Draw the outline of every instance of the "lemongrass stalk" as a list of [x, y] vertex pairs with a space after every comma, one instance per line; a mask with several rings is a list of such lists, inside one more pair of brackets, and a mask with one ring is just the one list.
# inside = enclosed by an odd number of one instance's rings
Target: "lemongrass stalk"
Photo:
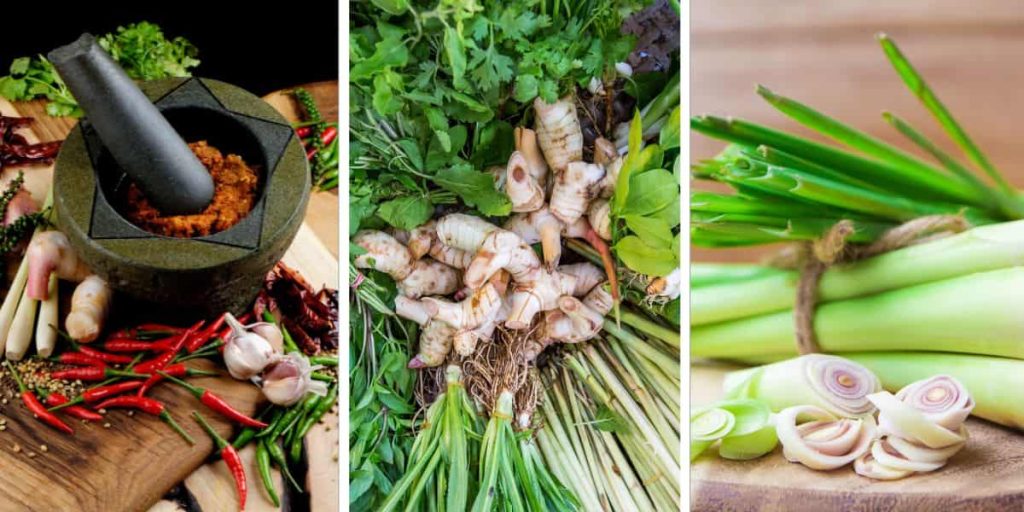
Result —
[[749, 147], [742, 152], [745, 156], [753, 158], [755, 154], [766, 163], [786, 167], [798, 169], [822, 177], [856, 186], [860, 188], [884, 193], [884, 190], [866, 181], [834, 171], [834, 170], [770, 146], [761, 145], [757, 147], [753, 154]]
[[11, 326], [6, 345], [6, 358], [17, 362], [23, 358], [30, 344], [34, 331], [35, 320], [40, 301], [29, 298], [27, 287], [23, 291]]
[[[755, 199], [736, 195], [728, 195], [699, 190], [691, 191], [690, 212], [723, 213], [785, 217], [813, 217], [822, 215], [824, 208], [819, 205], [813, 205], [776, 197]], [[836, 214], [841, 213], [837, 209]]]
[[[600, 364], [600, 359], [590, 360], [597, 363], [594, 368], [604, 377], [600, 381], [604, 386], [598, 382], [595, 375], [585, 368], [575, 356], [566, 358], [570, 365], [587, 384], [590, 391], [596, 395], [603, 395], [601, 402], [619, 410], [620, 414], [629, 417], [639, 432], [646, 441], [648, 448], [661, 468], [665, 470], [669, 478], [678, 481], [681, 473], [676, 458], [678, 454], [677, 446], [670, 447], [663, 442], [655, 429], [641, 409], [630, 397], [627, 391], [614, 378], [608, 378], [607, 374], [610, 370], [604, 365]], [[615, 399], [613, 403], [605, 389], [606, 388]]]
[[537, 432], [537, 440], [545, 461], [560, 481], [568, 483], [586, 510], [600, 510], [600, 502], [595, 496], [586, 491], [586, 487], [579, 485], [580, 481], [573, 478], [571, 470], [567, 468], [567, 464], [578, 463], [576, 460], [568, 461], [575, 458], [572, 452], [563, 450], [557, 445], [557, 441], [553, 440], [546, 424], [543, 428]]
[[680, 335], [678, 331], [663, 326], [627, 309], [623, 309], [620, 314], [621, 321], [626, 324], [641, 332], [659, 339], [678, 349], [681, 345]]
[[[602, 349], [600, 353], [594, 349], [594, 345], [590, 345], [584, 352], [594, 365], [601, 364], [609, 368], [608, 378], [617, 380], [619, 384], [639, 406], [658, 433], [666, 446], [678, 445], [680, 441], [673, 430], [652, 400], [647, 390], [633, 376], [623, 363], [607, 351], [606, 347], [599, 345]], [[676, 463], [680, 462], [678, 450], [670, 450]]]
[[[767, 166], [751, 160], [741, 160], [723, 166], [721, 179], [729, 183], [738, 182], [768, 192], [811, 202], [819, 203], [860, 213], [865, 215], [881, 217], [899, 221], [906, 221], [923, 215], [940, 214], [953, 214], [964, 207], [913, 200], [899, 195], [877, 192], [822, 178], [799, 170], [776, 166]], [[968, 211], [968, 215], [981, 221], [986, 219], [981, 213]]]
[[1004, 194], [991, 188], [977, 177], [973, 172], [962, 165], [944, 151], [934, 144], [924, 135], [918, 131], [910, 124], [898, 116], [889, 112], [883, 112], [883, 119], [919, 147], [930, 154], [952, 173], [986, 196], [991, 204], [998, 207], [1001, 212], [1009, 218], [1021, 218], [1024, 213], [1024, 206], [1015, 197]]
[[46, 358], [51, 356], [55, 348], [57, 337], [59, 299], [58, 294], [58, 279], [56, 273], [51, 273], [47, 289], [47, 299], [41, 302], [35, 331], [36, 348], [38, 356]]
[[878, 34], [878, 39], [886, 55], [911, 92], [915, 95], [936, 119], [953, 141], [962, 149], [965, 154], [988, 174], [1009, 197], [1017, 194], [1012, 187], [991, 163], [962, 128], [945, 106], [938, 98], [927, 83], [905, 57], [893, 41], [884, 34]]
[[617, 437], [623, 445], [626, 451], [637, 468], [644, 486], [655, 506], [655, 510], [678, 510], [680, 498], [676, 479], [672, 478], [656, 461], [650, 459], [650, 448], [637, 436], [626, 435]]
[[[959, 234], [890, 252], [854, 263], [832, 266], [823, 276], [819, 285], [819, 301], [826, 302], [873, 294], [889, 290], [981, 272], [1024, 264], [1024, 220], [977, 227]], [[701, 325], [764, 314], [791, 308], [794, 302], [797, 274], [793, 272], [785, 272], [728, 284], [699, 287], [691, 290], [691, 325]]]
[[[1024, 266], [986, 272], [895, 290], [871, 296], [824, 304], [816, 309], [814, 327], [818, 343], [823, 351], [836, 353], [870, 351], [943, 351], [1019, 358], [1024, 360], [1024, 327], [1021, 323], [1019, 305], [1024, 299]], [[691, 333], [691, 353], [694, 357], [739, 358], [755, 355], [775, 355], [796, 354], [794, 324], [791, 311], [692, 328]]]
[[0, 352], [5, 350], [11, 327], [14, 321], [17, 310], [27, 282], [28, 272], [28, 267], [27, 260], [23, 259], [20, 264], [13, 280], [0, 308]]
[[726, 119], [713, 116], [699, 116], [691, 119], [691, 128], [712, 137], [756, 147], [762, 145], [773, 147], [844, 174], [875, 184], [885, 190], [900, 193], [909, 197], [925, 199], [941, 199], [956, 203], [974, 204], [977, 198], [958, 184], [941, 176], [939, 180], [920, 181], [919, 176], [904, 169], [856, 155], [852, 153], [807, 139], [735, 118]]
[[[600, 439], [600, 446], [610, 455], [613, 464], [608, 464], [609, 478], [614, 478], [618, 477], [629, 492], [630, 500], [634, 510], [652, 510], [653, 505], [642, 484], [634, 472], [631, 464], [622, 451], [613, 434], [606, 432], [592, 432]], [[613, 467], [615, 471], [611, 472]]]
[[[625, 484], [623, 479], [613, 474], [612, 470], [614, 463], [609, 455], [603, 448], [603, 446], [598, 446], [595, 451], [598, 465], [603, 479], [611, 490], [610, 494], [614, 496], [615, 510], [635, 510], [637, 508], [630, 490]], [[591, 431], [587, 436], [592, 440], [598, 433]]]
[[665, 371], [672, 375], [681, 375], [679, 359], [666, 354], [655, 346], [640, 338], [634, 334], [626, 327], [619, 327], [610, 319], [606, 319], [604, 323], [604, 331], [620, 340], [624, 344], [639, 354], [665, 369]]
[[692, 265], [690, 269], [690, 288], [696, 288], [711, 285], [740, 282], [768, 276], [788, 273], [784, 270], [755, 264], [723, 263], [702, 263]]
[[613, 482], [608, 479], [605, 465], [598, 460], [599, 452], [595, 450], [593, 435], [595, 428], [582, 413], [576, 393], [568, 372], [560, 371], [562, 383], [555, 392], [560, 394], [564, 391], [562, 399], [563, 413], [575, 426], [574, 433], [582, 449], [579, 453], [586, 462], [596, 486], [600, 487], [603, 494], [608, 500], [617, 504], [621, 502], [621, 489], [616, 488]]
[[[545, 416], [547, 425], [552, 425], [552, 433], [560, 451], [566, 453], [574, 453], [579, 454], [580, 452], [575, 450], [573, 444], [568, 437], [571, 430], [568, 426], [564, 426], [561, 420], [561, 416], [555, 411], [554, 406], [549, 400], [544, 400], [541, 405]], [[571, 478], [566, 481], [576, 486], [586, 485], [589, 492], [583, 494], [597, 495], [597, 491], [592, 486], [592, 480], [588, 479], [587, 471], [582, 465], [581, 461], [577, 459], [574, 464], [569, 464], [565, 467], [572, 472]]]
[[896, 352], [887, 353], [876, 352], [849, 354], [849, 358], [865, 366], [878, 375], [884, 387], [894, 393], [910, 383], [940, 374], [952, 376], [961, 382], [970, 393], [976, 405], [971, 414], [1008, 427], [1024, 430], [1024, 405], [1019, 398], [1019, 391], [1024, 385], [1024, 361], [993, 357], [932, 353]]
[[[765, 87], [757, 85], [757, 93], [774, 107], [792, 119], [842, 144], [903, 170], [909, 175], [916, 176], [920, 182], [938, 182], [945, 181], [963, 186], [965, 184], [958, 178], [951, 179], [936, 168], [897, 148], [836, 120], [794, 100], [774, 93]], [[975, 203], [984, 204], [988, 197], [971, 190]]]

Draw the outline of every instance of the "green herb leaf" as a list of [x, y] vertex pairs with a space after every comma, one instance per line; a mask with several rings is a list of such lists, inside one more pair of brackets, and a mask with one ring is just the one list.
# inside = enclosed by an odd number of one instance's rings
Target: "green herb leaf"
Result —
[[628, 196], [625, 206], [621, 211], [623, 215], [633, 214], [638, 215], [649, 215], [665, 208], [678, 198], [680, 193], [673, 175], [664, 169], [654, 169], [633, 176], [629, 188], [632, 192]]
[[665, 151], [675, 148], [680, 147], [681, 113], [681, 106], [677, 106], [671, 113], [668, 119], [664, 125], [659, 135], [659, 145]]
[[679, 266], [679, 257], [677, 253], [668, 248], [653, 247], [634, 235], [624, 237], [614, 246], [616, 254], [630, 269], [648, 276], [665, 276]]
[[382, 203], [377, 211], [377, 215], [390, 225], [403, 230], [410, 230], [423, 224], [432, 216], [434, 209], [430, 201], [423, 197], [415, 197], [407, 196]]
[[623, 212], [626, 205], [630, 190], [630, 182], [632, 174], [636, 168], [636, 161], [642, 148], [642, 121], [639, 111], [636, 111], [630, 125], [628, 140], [628, 152], [624, 161], [617, 180], [613, 203], [613, 211], [618, 212]]
[[462, 163], [441, 170], [434, 177], [434, 181], [442, 187], [459, 195], [466, 204], [476, 208], [485, 215], [494, 216], [505, 216], [511, 213], [511, 204], [506, 195], [496, 190], [494, 181], [491, 175], [474, 170], [468, 163]]
[[637, 235], [642, 240], [650, 246], [660, 248], [670, 248], [673, 240], [671, 228], [664, 220], [654, 217], [648, 217], [637, 215], [628, 214], [623, 217], [626, 222], [627, 227]]
[[408, 7], [408, 0], [371, 0], [374, 5], [388, 13], [394, 15], [399, 15], [404, 13]]

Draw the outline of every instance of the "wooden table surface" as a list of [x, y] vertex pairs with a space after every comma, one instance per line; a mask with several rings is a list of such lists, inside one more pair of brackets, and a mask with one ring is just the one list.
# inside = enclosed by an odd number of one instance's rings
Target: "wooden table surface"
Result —
[[[822, 0], [789, 0], [784, 2], [720, 0], [691, 3], [691, 113], [736, 116], [807, 135], [811, 133], [771, 108], [753, 92], [757, 83], [814, 107], [868, 133], [920, 154], [882, 120], [880, 113], [887, 109], [905, 118], [946, 149], [959, 155], [927, 112], [905, 88], [873, 38], [877, 31], [889, 33], [995, 165], [1018, 187], [1024, 187], [1024, 167], [1019, 160], [1019, 117], [1024, 116], [1024, 68], [1019, 57], [1024, 55], [1024, 11], [1017, 2], [986, 0], [967, 2], [958, 0], [829, 2]], [[752, 261], [765, 250], [717, 250], [694, 250], [694, 261]], [[693, 159], [710, 157], [723, 147], [722, 143], [694, 133], [691, 137]]]

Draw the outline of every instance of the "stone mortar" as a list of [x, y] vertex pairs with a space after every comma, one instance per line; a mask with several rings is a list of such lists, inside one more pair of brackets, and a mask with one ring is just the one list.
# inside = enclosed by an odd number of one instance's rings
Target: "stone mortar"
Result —
[[156, 80], [139, 84], [142, 90], [188, 142], [204, 139], [225, 154], [239, 154], [262, 175], [259, 197], [248, 217], [232, 228], [210, 236], [185, 239], [154, 235], [128, 222], [108, 200], [126, 183], [124, 174], [105, 150], [85, 117], [66, 138], [56, 162], [54, 182], [54, 203], [59, 228], [67, 235], [79, 256], [117, 291], [149, 303], [216, 314], [225, 310], [240, 313], [252, 302], [266, 274], [285, 253], [303, 221], [310, 191], [310, 177], [304, 150], [287, 121], [268, 104], [240, 88], [215, 80], [193, 78]]

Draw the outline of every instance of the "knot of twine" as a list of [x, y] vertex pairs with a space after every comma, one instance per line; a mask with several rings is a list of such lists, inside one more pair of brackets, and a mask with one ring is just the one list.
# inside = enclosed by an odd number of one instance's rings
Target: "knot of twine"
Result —
[[814, 329], [814, 318], [818, 300], [819, 283], [826, 270], [833, 265], [852, 262], [920, 243], [945, 237], [966, 230], [970, 225], [962, 215], [931, 215], [913, 219], [887, 231], [875, 241], [866, 245], [853, 245], [846, 242], [855, 233], [854, 221], [840, 220], [820, 239], [790, 247], [774, 257], [771, 263], [775, 266], [800, 270], [794, 309], [795, 335], [799, 354], [819, 353], [820, 349]]

